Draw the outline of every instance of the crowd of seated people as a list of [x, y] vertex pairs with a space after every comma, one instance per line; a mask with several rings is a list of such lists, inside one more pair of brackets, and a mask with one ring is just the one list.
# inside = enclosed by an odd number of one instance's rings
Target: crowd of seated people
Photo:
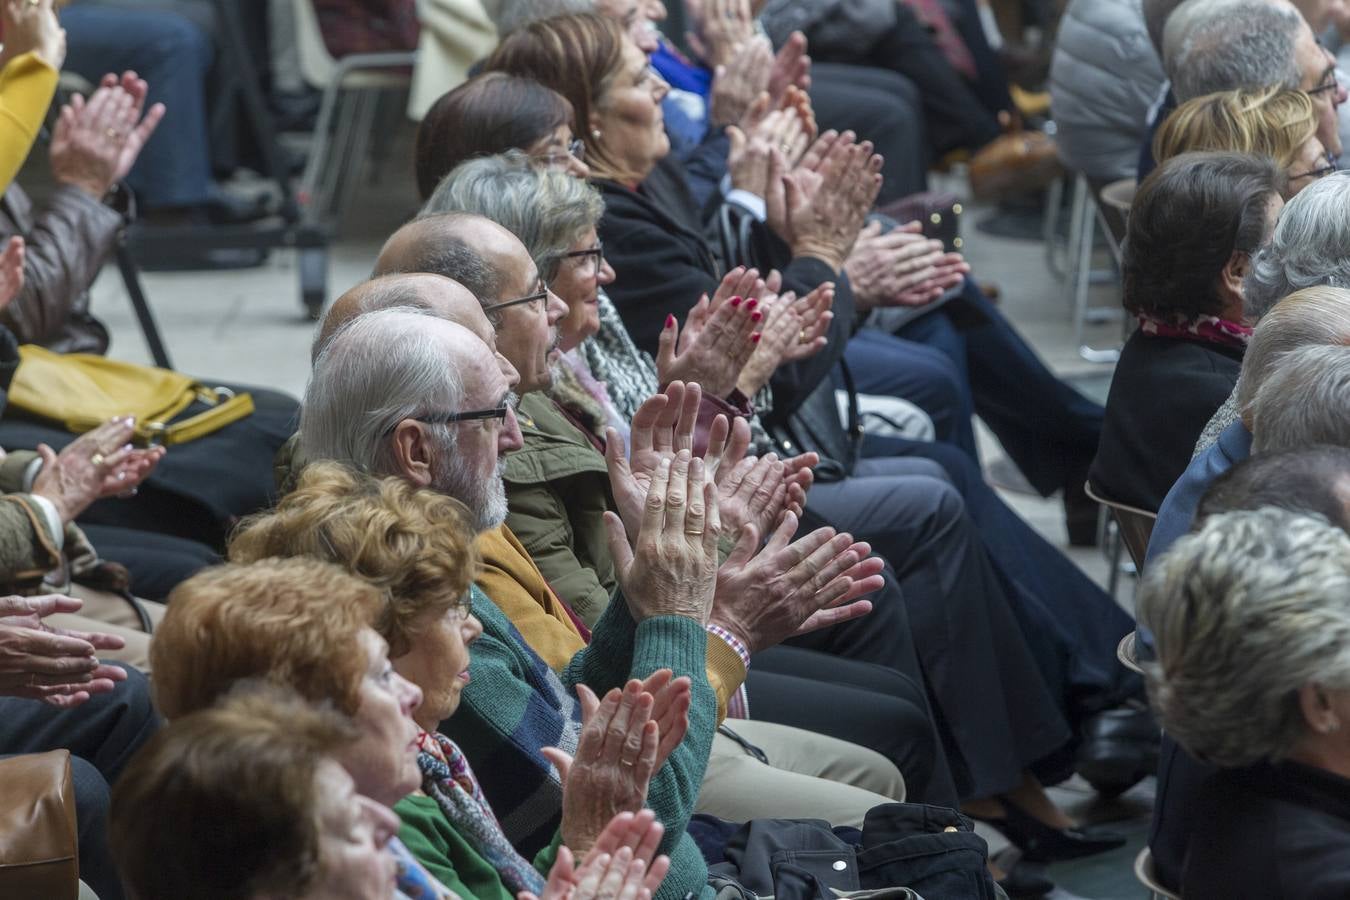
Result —
[[[665, 34], [662, 2], [322, 0], [313, 4], [332, 55], [396, 49], [471, 56], [446, 67], [419, 128], [412, 171], [424, 205], [387, 239], [317, 324], [304, 398], [115, 361], [88, 292], [134, 214], [133, 198], [189, 218], [239, 219], [214, 187], [205, 112], [217, 9], [188, 2], [9, 0], [0, 4], [0, 113], [13, 127], [1, 146], [0, 359], [0, 759], [67, 751], [79, 880], [96, 898], [678, 900], [906, 889], [926, 898], [1044, 897], [1055, 889], [1044, 866], [1120, 849], [1126, 835], [1081, 821], [1047, 789], [1077, 775], [1108, 798], [1157, 773], [1150, 871], [1185, 898], [1341, 898], [1350, 884], [1350, 704], [1345, 659], [1350, 622], [1350, 177], [1338, 171], [1341, 82], [1318, 37], [1346, 18], [1337, 4], [1267, 0], [1128, 0], [1067, 9], [1051, 81], [1064, 111], [1063, 158], [1096, 189], [1139, 168], [1122, 254], [1123, 306], [1133, 322], [1103, 408], [1054, 375], [980, 286], [964, 256], [894, 215], [939, 156], [963, 149], [986, 174], [1013, 99], [979, 4], [687, 2], [688, 54]], [[1062, 498], [1070, 543], [1097, 541], [1098, 495], [1156, 518], [1138, 588], [1138, 622], [986, 483], [975, 437], [978, 416], [1037, 494]], [[15, 180], [54, 105], [47, 155], [56, 190], [36, 207]], [[55, 97], [68, 48], [89, 71], [90, 96]], [[908, 424], [882, 431], [860, 423], [862, 401], [904, 409]], [[1018, 852], [993, 858], [972, 820], [999, 830]], [[0, 889], [12, 875], [26, 843], [0, 841]], [[1041, 164], [1043, 145], [995, 176], [1012, 182]], [[1107, 61], [1093, 23], [1111, 22], [1120, 52]], [[1100, 105], [1084, 96], [1105, 75], [1122, 82]], [[1132, 632], [1141, 676], [1116, 655]]]

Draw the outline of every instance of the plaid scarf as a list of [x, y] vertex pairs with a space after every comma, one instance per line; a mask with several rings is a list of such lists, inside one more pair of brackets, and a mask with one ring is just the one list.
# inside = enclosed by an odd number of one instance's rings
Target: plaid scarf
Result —
[[442, 734], [420, 732], [418, 764], [423, 776], [422, 790], [435, 800], [451, 825], [498, 874], [512, 895], [526, 890], [539, 896], [546, 882], [529, 862], [519, 855], [503, 833], [465, 757], [456, 744]]

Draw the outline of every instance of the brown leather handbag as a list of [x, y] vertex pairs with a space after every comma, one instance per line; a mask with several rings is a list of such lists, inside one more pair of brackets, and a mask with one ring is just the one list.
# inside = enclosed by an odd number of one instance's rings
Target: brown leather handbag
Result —
[[76, 900], [79, 892], [75, 798], [68, 750], [58, 750], [0, 759], [0, 785], [5, 786], [0, 796], [0, 897], [51, 900]]

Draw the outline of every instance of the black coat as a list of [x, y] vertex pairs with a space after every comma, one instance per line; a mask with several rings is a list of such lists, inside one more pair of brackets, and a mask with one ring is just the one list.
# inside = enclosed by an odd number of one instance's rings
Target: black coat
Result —
[[1208, 781], [1200, 794], [1183, 878], [1182, 895], [1189, 900], [1342, 900], [1350, 895], [1350, 781], [1327, 771], [1292, 762], [1223, 771]]
[[[607, 206], [599, 228], [606, 259], [616, 271], [616, 281], [606, 289], [637, 346], [655, 355], [666, 316], [672, 313], [682, 319], [705, 291], [710, 297], [717, 288], [724, 271], [703, 233], [701, 217], [683, 181], [683, 171], [676, 161], [667, 157], [635, 191], [614, 181], [597, 180]], [[815, 258], [785, 259], [781, 269], [784, 289], [804, 295], [826, 280], [836, 283], [833, 318], [827, 347], [810, 359], [781, 368], [773, 375], [774, 408], [770, 417], [773, 421], [790, 414], [827, 375], [842, 356], [854, 319], [853, 298], [845, 276]]]
[[1089, 480], [1106, 498], [1151, 511], [1157, 511], [1168, 491], [1190, 463], [1197, 440], [1211, 417], [1232, 393], [1240, 372], [1243, 349], [1191, 339], [1151, 336], [1138, 331], [1125, 344], [1112, 379], [1098, 451], [1089, 471]]

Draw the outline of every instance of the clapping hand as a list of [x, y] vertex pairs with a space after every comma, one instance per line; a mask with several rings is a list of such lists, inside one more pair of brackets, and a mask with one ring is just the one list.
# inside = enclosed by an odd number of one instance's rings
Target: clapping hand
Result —
[[669, 858], [664, 855], [653, 857], [665, 830], [649, 809], [636, 813], [621, 813], [613, 818], [580, 865], [574, 868], [572, 853], [566, 845], [560, 847], [541, 899], [528, 891], [519, 893], [516, 900], [649, 900], [669, 871]]
[[736, 546], [718, 572], [717, 587], [710, 621], [732, 633], [753, 653], [795, 636], [865, 615], [872, 610], [870, 601], [859, 599], [884, 585], [880, 573], [885, 563], [870, 555], [870, 545], [854, 542], [849, 534], [837, 534], [830, 528], [819, 529], [793, 542], [798, 517], [788, 512], [763, 548], [759, 549], [759, 532], [753, 524], [743, 526]]
[[79, 95], [72, 96], [69, 103], [62, 107], [52, 136], [50, 155], [52, 173], [58, 182], [79, 188], [96, 199], [102, 199], [112, 185], [126, 176], [165, 113], [164, 104], [156, 103], [142, 115], [148, 85], [129, 70], [120, 77], [112, 74], [105, 75], [100, 84], [87, 101]]
[[112, 691], [116, 683], [126, 679], [126, 672], [119, 667], [100, 663], [96, 655], [99, 650], [114, 650], [124, 647], [123, 639], [112, 635], [68, 630], [49, 626], [41, 620], [54, 613], [75, 613], [82, 607], [82, 600], [61, 595], [32, 597], [0, 597], [0, 694], [39, 700], [58, 707], [73, 707], [85, 702], [93, 695]]
[[33, 52], [53, 69], [60, 71], [66, 55], [66, 32], [60, 26], [54, 8], [54, 0], [4, 0], [0, 10], [0, 20], [3, 24], [3, 50], [0, 54], [0, 68], [24, 53]]
[[32, 493], [52, 501], [63, 523], [69, 523], [97, 499], [133, 493], [167, 452], [162, 447], [135, 449], [128, 443], [134, 432], [134, 417], [118, 417], [82, 435], [58, 453], [43, 443], [36, 449], [44, 462], [33, 485]]
[[948, 290], [959, 285], [970, 269], [960, 254], [945, 252], [941, 241], [923, 238], [918, 222], [908, 223], [882, 235], [880, 222], [871, 222], [863, 228], [845, 266], [850, 278], [858, 308], [864, 310], [879, 306], [920, 306], [935, 300]]
[[[563, 786], [562, 835], [567, 846], [584, 855], [590, 852], [616, 813], [635, 813], [643, 808], [651, 778], [687, 733], [691, 683], [688, 678], [671, 679], [670, 670], [661, 670], [653, 676], [660, 685], [655, 694], [647, 690], [648, 682], [631, 679], [622, 690], [613, 688], [601, 701], [584, 684], [576, 687], [581, 704], [583, 727], [574, 758], [558, 748], [545, 748], [543, 752], [558, 769]], [[606, 853], [618, 848], [605, 848]]]
[[748, 283], [753, 287], [754, 277], [747, 279], [745, 271], [738, 268], [725, 275], [712, 301], [704, 294], [691, 310], [682, 329], [673, 315], [669, 315], [659, 339], [656, 363], [660, 383], [676, 381], [696, 382], [713, 396], [726, 397], [734, 390], [741, 370], [755, 349], [759, 325], [763, 317], [751, 288], [735, 295], [726, 293], [730, 287]]

